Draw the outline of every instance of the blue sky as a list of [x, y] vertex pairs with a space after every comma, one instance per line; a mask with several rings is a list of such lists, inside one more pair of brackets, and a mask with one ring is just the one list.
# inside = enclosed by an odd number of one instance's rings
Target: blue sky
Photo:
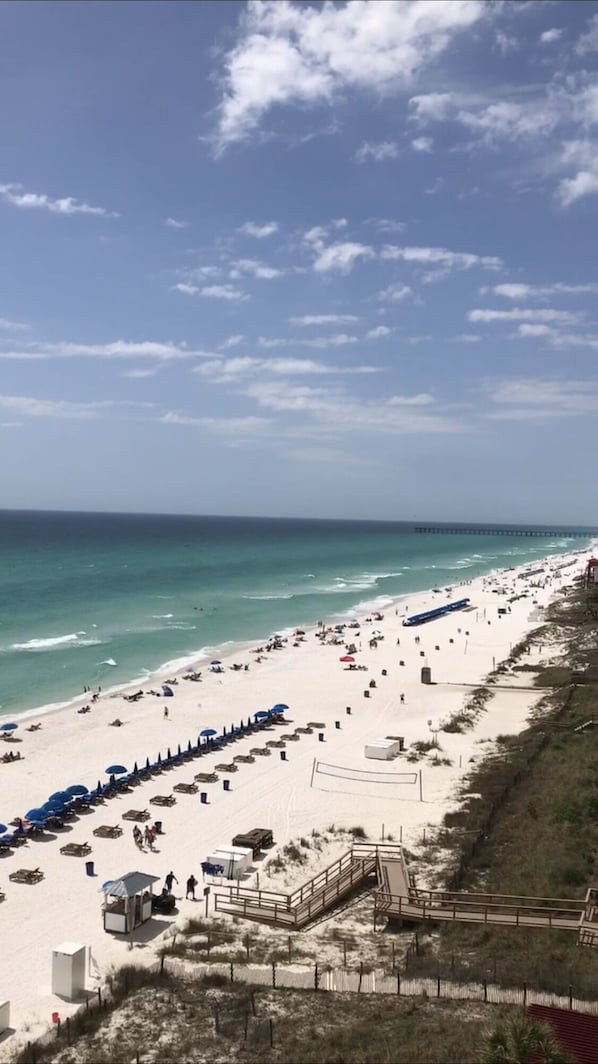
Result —
[[596, 221], [598, 202], [598, 3], [454, 0], [354, 0], [350, 3], [34, 3], [0, 3], [3, 54], [0, 75], [0, 505], [6, 507], [329, 517], [597, 523], [593, 462], [598, 392]]

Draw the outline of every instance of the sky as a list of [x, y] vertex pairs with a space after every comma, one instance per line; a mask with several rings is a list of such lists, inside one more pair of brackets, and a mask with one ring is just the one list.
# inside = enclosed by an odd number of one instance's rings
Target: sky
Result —
[[598, 405], [597, 235], [598, 183], [598, 3], [574, 0], [353, 0], [347, 3], [259, 2], [17, 2], [0, 2], [0, 507], [336, 518], [598, 524], [594, 459]]

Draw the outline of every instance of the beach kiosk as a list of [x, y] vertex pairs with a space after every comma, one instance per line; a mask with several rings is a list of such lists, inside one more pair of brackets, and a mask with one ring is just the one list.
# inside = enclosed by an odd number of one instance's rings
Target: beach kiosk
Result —
[[152, 914], [152, 886], [160, 877], [135, 871], [126, 874], [120, 878], [106, 883], [102, 888], [104, 895], [103, 918], [105, 931], [124, 934], [129, 933], [149, 919]]

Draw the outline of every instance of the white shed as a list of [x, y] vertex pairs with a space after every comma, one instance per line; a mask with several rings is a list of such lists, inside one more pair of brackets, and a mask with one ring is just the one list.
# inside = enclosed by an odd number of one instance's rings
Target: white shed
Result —
[[365, 757], [370, 759], [391, 760], [400, 752], [401, 746], [400, 740], [389, 738], [378, 738], [368, 742], [365, 746], [364, 751]]

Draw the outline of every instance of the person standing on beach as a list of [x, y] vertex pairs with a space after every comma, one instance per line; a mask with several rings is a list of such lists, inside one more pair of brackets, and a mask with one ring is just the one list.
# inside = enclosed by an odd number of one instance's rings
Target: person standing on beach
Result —
[[163, 713], [164, 719], [168, 719], [169, 715], [168, 707], [166, 705], [164, 708], [164, 715]]
[[198, 882], [192, 873], [186, 883], [186, 897], [188, 900], [190, 893], [194, 901], [195, 899], [195, 888]]
[[173, 882], [178, 882], [177, 878], [171, 870], [165, 877], [165, 884], [167, 888], [169, 895], [172, 891]]

